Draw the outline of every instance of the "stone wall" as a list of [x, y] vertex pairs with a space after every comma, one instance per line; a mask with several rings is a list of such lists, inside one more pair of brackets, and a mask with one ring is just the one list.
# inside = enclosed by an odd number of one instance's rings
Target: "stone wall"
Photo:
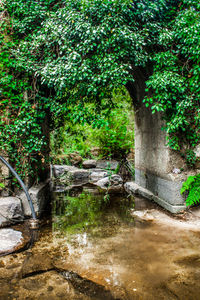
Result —
[[188, 175], [192, 175], [198, 172], [198, 170], [192, 172], [188, 171], [187, 167], [183, 159], [178, 154], [171, 150], [166, 145], [166, 132], [161, 130], [164, 124], [160, 114], [156, 113], [152, 115], [151, 111], [142, 104], [135, 112], [135, 181], [137, 185], [148, 190], [154, 194], [153, 200], [172, 212], [177, 212], [185, 208], [185, 199], [180, 194], [180, 190], [182, 183], [186, 179]]

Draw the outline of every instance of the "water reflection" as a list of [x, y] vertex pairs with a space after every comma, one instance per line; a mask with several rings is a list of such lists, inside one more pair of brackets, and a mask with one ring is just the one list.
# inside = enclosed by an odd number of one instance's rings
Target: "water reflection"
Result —
[[[105, 225], [105, 230], [103, 230], [103, 236], [105, 236], [107, 229], [107, 234], [111, 234], [112, 230], [114, 230], [116, 225], [120, 225], [122, 221], [134, 225], [134, 218], [130, 214], [130, 208], [134, 208], [134, 203], [133, 198], [119, 197], [109, 197], [109, 199], [105, 199], [104, 195], [83, 191], [72, 195], [69, 192], [65, 193], [54, 193], [53, 196], [54, 201], [53, 202], [52, 217], [53, 215], [53, 228], [54, 232], [65, 232], [69, 234], [71, 233], [73, 234], [78, 233], [79, 244], [86, 243], [86, 232], [97, 236], [101, 236], [101, 231], [98, 229], [103, 225]], [[109, 230], [107, 227], [111, 227]], [[106, 226], [106, 222], [108, 225]]]

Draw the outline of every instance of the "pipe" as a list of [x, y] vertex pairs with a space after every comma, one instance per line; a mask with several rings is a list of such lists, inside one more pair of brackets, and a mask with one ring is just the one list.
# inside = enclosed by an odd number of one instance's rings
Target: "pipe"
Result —
[[33, 227], [35, 227], [37, 222], [36, 214], [35, 212], [31, 198], [25, 185], [19, 176], [9, 163], [1, 156], [0, 157], [0, 161], [2, 161], [8, 168], [14, 176], [15, 176], [22, 188], [25, 193], [26, 196], [31, 210], [32, 218]]

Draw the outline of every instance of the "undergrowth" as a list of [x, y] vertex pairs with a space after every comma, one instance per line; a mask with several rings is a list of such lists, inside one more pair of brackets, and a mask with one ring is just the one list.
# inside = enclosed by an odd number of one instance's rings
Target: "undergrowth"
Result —
[[183, 184], [181, 190], [181, 194], [186, 193], [187, 193], [186, 205], [189, 206], [194, 205], [200, 203], [200, 174], [193, 176], [189, 176], [185, 182]]

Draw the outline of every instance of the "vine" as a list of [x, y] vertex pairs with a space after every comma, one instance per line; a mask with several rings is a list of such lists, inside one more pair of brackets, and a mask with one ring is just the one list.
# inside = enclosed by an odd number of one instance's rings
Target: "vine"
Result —
[[[113, 89], [117, 87], [134, 85], [137, 74], [155, 66], [146, 84], [147, 88], [145, 101], [146, 106], [150, 106], [153, 114], [156, 111], [162, 112], [166, 123], [165, 129], [168, 134], [170, 147], [181, 152], [188, 160], [189, 164], [193, 166], [195, 162], [194, 150], [200, 139], [200, 124], [199, 73], [200, 41], [199, 31], [200, 8], [198, 0], [185, 0], [181, 1], [163, 0], [156, 1], [150, 0], [97, 0], [93, 1], [73, 0], [44, 0], [30, 1], [21, 0], [15, 1], [7, 0], [2, 2], [0, 10], [0, 26], [0, 110], [1, 114], [0, 127], [0, 145], [8, 154], [11, 160], [16, 166], [22, 177], [40, 167], [48, 151], [48, 139], [45, 133], [44, 123], [51, 129], [62, 125], [66, 118], [75, 120], [81, 123], [87, 122], [99, 127], [99, 120], [98, 116], [113, 108], [112, 95]], [[96, 116], [87, 111], [87, 102], [94, 102], [96, 106]], [[137, 104], [137, 93], [133, 96], [133, 103]]]

